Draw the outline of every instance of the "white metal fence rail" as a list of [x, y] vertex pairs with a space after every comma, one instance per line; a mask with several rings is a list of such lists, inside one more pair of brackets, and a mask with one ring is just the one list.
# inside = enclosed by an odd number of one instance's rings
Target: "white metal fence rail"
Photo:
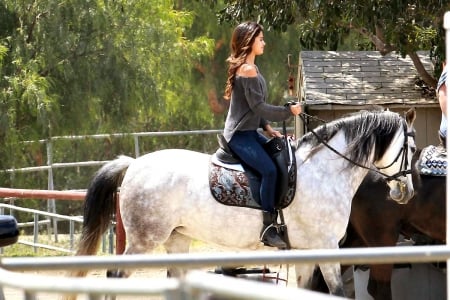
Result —
[[[73, 140], [71, 141], [90, 139], [102, 139], [114, 137], [117, 138], [133, 137], [134, 141], [134, 145], [135, 157], [139, 157], [141, 153], [139, 149], [139, 138], [144, 137], [178, 136], [187, 135], [205, 135], [221, 133], [224, 130], [214, 129], [210, 130], [201, 130], [181, 131], [159, 132], [149, 132], [127, 133], [98, 134], [90, 135], [64, 136], [58, 136], [48, 139], [44, 139], [36, 141], [28, 141], [25, 143], [40, 143], [46, 145], [47, 153], [47, 166], [16, 168], [12, 168], [4, 170], [6, 173], [23, 172], [45, 171], [46, 170], [50, 171], [51, 169], [71, 167], [90, 166], [98, 166], [103, 164], [107, 161], [96, 161], [74, 162], [65, 163], [59, 162], [53, 162], [53, 141], [62, 140]], [[52, 189], [50, 185], [48, 189]]]
[[236, 253], [232, 252], [152, 255], [104, 256], [57, 257], [23, 258], [1, 258], [0, 281], [0, 287], [10, 287], [23, 290], [25, 299], [34, 299], [38, 293], [49, 292], [57, 294], [66, 293], [77, 293], [88, 294], [91, 299], [99, 299], [100, 295], [162, 295], [167, 299], [206, 299], [204, 293], [231, 297], [225, 299], [301, 299], [306, 296], [310, 299], [330, 299], [329, 296], [296, 289], [284, 288], [278, 286], [225, 278], [220, 275], [207, 274], [195, 272], [180, 280], [170, 279], [144, 280], [136, 278], [122, 279], [90, 278], [89, 279], [54, 277], [18, 274], [13, 271], [50, 270], [80, 270], [127, 268], [164, 268], [168, 266], [173, 266], [189, 269], [220, 265], [227, 266], [262, 264], [282, 264], [340, 262], [344, 264], [378, 263], [427, 262], [445, 261], [450, 258], [450, 246], [413, 246], [346, 249], [332, 250], [328, 249], [314, 250], [267, 251], [257, 252], [253, 251]]
[[154, 279], [150, 282], [146, 279], [138, 278], [117, 280], [100, 278], [92, 278], [88, 280], [77, 278], [45, 277], [11, 272], [0, 269], [0, 285], [23, 289], [25, 300], [35, 300], [38, 292], [51, 292], [57, 294], [67, 294], [76, 291], [80, 294], [87, 294], [89, 299], [102, 299], [102, 295], [115, 296], [161, 296], [165, 299], [176, 300], [188, 300], [213, 299], [208, 297], [212, 295], [220, 295], [220, 299], [277, 300], [296, 300], [300, 299], [319, 300], [343, 299], [307, 290], [286, 287], [282, 288], [269, 284], [224, 277], [197, 271], [189, 272], [183, 279]]

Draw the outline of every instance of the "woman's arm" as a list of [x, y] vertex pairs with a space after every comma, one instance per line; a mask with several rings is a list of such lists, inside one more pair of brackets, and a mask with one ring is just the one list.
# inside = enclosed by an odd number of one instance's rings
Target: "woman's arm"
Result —
[[439, 89], [438, 94], [438, 98], [441, 109], [443, 114], [447, 117], [447, 107], [446, 109], [447, 101], [447, 94], [445, 82]]

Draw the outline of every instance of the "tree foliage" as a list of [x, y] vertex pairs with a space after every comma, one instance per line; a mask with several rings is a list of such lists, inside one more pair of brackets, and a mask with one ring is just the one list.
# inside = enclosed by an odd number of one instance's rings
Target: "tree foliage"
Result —
[[[444, 33], [442, 27], [444, 13], [450, 9], [450, 2], [440, 0], [421, 0], [417, 1], [389, 0], [364, 1], [360, 0], [318, 0], [282, 0], [278, 1], [266, 0], [259, 1], [235, 0], [225, 0], [226, 7], [219, 10], [219, 20], [230, 22], [238, 22], [248, 19], [254, 19], [277, 31], [285, 31], [290, 25], [297, 27], [301, 44], [304, 49], [313, 50], [337, 50], [344, 40], [356, 34], [370, 42], [373, 48], [384, 54], [395, 51], [404, 56], [410, 56], [419, 74], [428, 85], [435, 86], [436, 82], [436, 76], [441, 72], [441, 63], [444, 57]], [[436, 60], [436, 74], [428, 74], [416, 54], [417, 50], [430, 50], [430, 56]], [[214, 1], [203, 0], [214, 5]], [[355, 49], [359, 49], [358, 45], [354, 45]]]
[[[42, 143], [23, 143], [30, 140], [49, 140], [62, 135], [86, 135], [104, 133], [206, 129], [217, 129], [223, 126], [227, 103], [222, 98], [226, 75], [226, 59], [229, 54], [229, 42], [234, 24], [219, 24], [214, 12], [198, 1], [140, 0], [120, 1], [74, 0], [61, 1], [51, 0], [26, 0], [22, 1], [4, 0], [0, 5], [0, 105], [3, 113], [0, 117], [0, 140], [3, 146], [0, 150], [0, 169], [16, 168], [45, 165], [48, 158], [46, 145]], [[257, 60], [268, 82], [271, 103], [282, 104], [289, 73], [295, 73], [295, 66], [287, 68], [287, 55], [292, 53], [294, 62], [299, 49], [298, 37], [293, 27], [284, 32], [271, 32], [266, 35], [266, 54]], [[124, 139], [106, 138], [102, 141], [87, 139], [71, 142], [53, 139], [52, 162], [69, 162], [112, 159], [120, 154], [134, 155], [134, 140], [129, 137]], [[140, 138], [140, 154], [163, 148], [185, 148], [208, 152], [218, 146], [215, 137], [181, 136], [181, 137]], [[84, 188], [94, 169], [54, 169], [55, 189]], [[44, 171], [35, 176], [28, 173], [1, 176], [2, 186], [47, 188], [47, 175]]]
[[[8, 165], [14, 164], [18, 141], [44, 139], [57, 135], [88, 134], [116, 131], [169, 130], [174, 128], [174, 120], [190, 119], [202, 124], [210, 124], [215, 121], [208, 107], [191, 92], [190, 81], [193, 77], [193, 66], [212, 54], [213, 39], [203, 36], [194, 36], [189, 40], [185, 34], [192, 26], [194, 18], [192, 12], [175, 10], [172, 1], [146, 1], [142, 0], [124, 1], [45, 0], [41, 1], [28, 0], [22, 1], [5, 0], [0, 5], [0, 105], [3, 113], [0, 119], [0, 139], [6, 147], [1, 150], [3, 157], [9, 157]], [[189, 111], [198, 111], [195, 115], [189, 115]]]
[[[195, 19], [189, 34], [198, 34], [202, 32], [206, 35], [212, 37], [215, 41], [213, 56], [203, 61], [197, 68], [198, 75], [205, 83], [208, 87], [208, 99], [212, 110], [220, 117], [224, 117], [229, 102], [222, 99], [225, 85], [227, 68], [226, 60], [230, 53], [230, 43], [232, 32], [237, 22], [226, 22], [220, 23], [217, 16], [212, 8], [220, 9], [224, 8], [223, 1], [207, 3], [203, 1], [193, 0], [191, 1], [178, 1], [184, 4], [178, 9], [186, 9], [195, 13]], [[299, 46], [298, 33], [294, 27], [290, 27], [284, 32], [276, 32], [268, 28], [265, 37], [266, 46], [264, 55], [257, 58], [257, 62], [260, 69], [263, 73], [268, 83], [269, 101], [273, 104], [284, 104], [285, 101], [284, 96], [287, 91], [289, 75], [295, 75], [297, 70], [296, 62], [298, 58]], [[288, 56], [291, 56], [291, 65], [288, 67]], [[223, 123], [218, 124], [222, 127]]]

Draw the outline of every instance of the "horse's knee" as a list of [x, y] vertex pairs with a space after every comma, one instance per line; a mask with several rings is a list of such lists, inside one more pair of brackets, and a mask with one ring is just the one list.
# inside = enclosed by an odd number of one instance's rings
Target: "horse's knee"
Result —
[[305, 265], [295, 265], [295, 270], [297, 287], [311, 289], [314, 270], [315, 266]]
[[301, 281], [302, 277], [303, 276], [297, 276], [296, 281], [297, 287], [299, 287], [299, 288], [303, 287], [302, 284], [302, 279]]
[[298, 275], [297, 278], [297, 287], [307, 289], [312, 290], [314, 286], [314, 279], [312, 276]]

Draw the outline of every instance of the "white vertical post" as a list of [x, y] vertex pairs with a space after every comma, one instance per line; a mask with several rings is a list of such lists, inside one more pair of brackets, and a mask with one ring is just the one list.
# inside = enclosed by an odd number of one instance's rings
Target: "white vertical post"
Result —
[[[46, 143], [47, 149], [47, 166], [49, 166], [48, 173], [48, 190], [54, 190], [53, 171], [52, 167], [53, 161], [53, 145], [52, 138], [49, 138]], [[50, 221], [47, 226], [48, 226], [49, 231], [48, 233], [50, 238], [50, 229], [53, 228], [53, 233], [55, 238], [55, 242], [58, 242], [58, 237], [57, 222], [58, 220], [54, 218], [46, 217]], [[47, 202], [47, 211], [52, 213], [56, 213], [56, 208], [55, 199], [48, 199]]]
[[[446, 63], [450, 63], [450, 11], [445, 13], [444, 18], [444, 24], [446, 44], [446, 55], [445, 57]], [[450, 204], [449, 197], [450, 193], [449, 180], [447, 175], [446, 184], [446, 240], [447, 246], [449, 246], [450, 240], [450, 221], [449, 223], [450, 215]], [[447, 299], [450, 299], [450, 276], [447, 271]], [[450, 85], [450, 81], [449, 74], [447, 74], [446, 83], [447, 91], [449, 91]], [[446, 146], [449, 150], [450, 144], [448, 137], [446, 140]], [[447, 265], [450, 265], [450, 259], [447, 259]], [[450, 110], [447, 106], [447, 117]], [[448, 166], [448, 160], [447, 163]]]
[[[297, 72], [296, 87], [296, 101], [300, 103], [302, 103], [302, 112], [305, 112], [305, 108], [306, 108], [304, 103], [305, 93], [305, 83], [304, 76], [303, 63], [301, 57], [301, 51], [299, 52]], [[300, 117], [301, 116], [295, 116], [294, 119], [294, 135], [295, 139], [298, 139], [302, 137], [305, 133], [305, 125]]]

